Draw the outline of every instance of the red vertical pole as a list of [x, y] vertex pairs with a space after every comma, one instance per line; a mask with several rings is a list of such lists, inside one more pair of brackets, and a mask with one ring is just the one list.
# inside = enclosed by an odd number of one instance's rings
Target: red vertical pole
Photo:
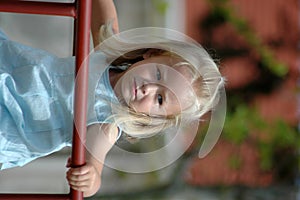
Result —
[[[91, 0], [79, 0], [75, 3], [77, 4], [76, 34], [75, 32], [76, 40], [75, 52], [76, 60], [76, 80], [75, 84], [74, 107], [74, 131], [73, 135], [72, 156], [72, 163], [73, 167], [79, 167], [85, 164], [85, 149], [84, 144], [86, 136], [86, 119], [87, 105], [88, 83], [88, 57], [90, 49], [89, 43], [90, 43], [91, 12], [91, 8], [92, 4]], [[71, 190], [71, 198], [74, 200], [82, 200], [83, 196], [82, 192]]]

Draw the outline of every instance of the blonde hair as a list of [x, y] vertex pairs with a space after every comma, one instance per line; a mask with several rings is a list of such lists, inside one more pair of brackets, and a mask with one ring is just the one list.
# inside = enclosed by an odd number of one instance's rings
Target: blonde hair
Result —
[[[176, 126], [180, 123], [188, 123], [195, 120], [199, 120], [206, 113], [212, 109], [217, 103], [219, 99], [219, 89], [224, 86], [224, 80], [221, 75], [215, 62], [203, 48], [197, 43], [185, 38], [179, 38], [175, 40], [163, 37], [158, 33], [153, 33], [145, 32], [141, 29], [136, 30], [141, 37], [131, 37], [131, 32], [125, 33], [125, 39], [123, 38], [124, 34], [114, 35], [110, 24], [106, 24], [100, 28], [100, 41], [102, 41], [99, 48], [107, 57], [107, 62], [118, 65], [141, 57], [148, 49], [156, 49], [159, 54], [174, 56], [182, 59], [173, 67], [181, 67], [186, 66], [191, 77], [191, 85], [193, 89], [191, 96], [191, 105], [180, 113], [167, 116], [150, 116], [143, 113], [138, 113], [124, 105], [116, 104], [111, 104], [113, 113], [109, 118], [129, 136], [139, 138], [148, 137], [164, 130], [170, 127]], [[145, 38], [144, 34], [150, 34], [152, 37]]]

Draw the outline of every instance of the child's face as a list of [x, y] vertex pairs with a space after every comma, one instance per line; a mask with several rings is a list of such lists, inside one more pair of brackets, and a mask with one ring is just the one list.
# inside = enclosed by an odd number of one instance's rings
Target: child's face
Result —
[[135, 111], [151, 115], [155, 115], [164, 116], [177, 114], [188, 106], [188, 91], [192, 90], [191, 84], [189, 82], [185, 67], [179, 67], [175, 68], [171, 66], [181, 61], [177, 58], [164, 55], [162, 56], [155, 56], [147, 58], [144, 60], [136, 63], [129, 68], [122, 76], [116, 84], [115, 91], [118, 97], [123, 99], [129, 107], [133, 108]]

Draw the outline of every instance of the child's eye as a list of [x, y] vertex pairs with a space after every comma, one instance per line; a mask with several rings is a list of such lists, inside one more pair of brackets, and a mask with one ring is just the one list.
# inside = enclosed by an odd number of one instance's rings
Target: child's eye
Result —
[[158, 94], [157, 97], [157, 98], [159, 105], [162, 105], [163, 103], [163, 99], [162, 95]]
[[156, 72], [157, 80], [159, 80], [161, 79], [161, 73], [159, 69], [157, 69], [157, 74]]

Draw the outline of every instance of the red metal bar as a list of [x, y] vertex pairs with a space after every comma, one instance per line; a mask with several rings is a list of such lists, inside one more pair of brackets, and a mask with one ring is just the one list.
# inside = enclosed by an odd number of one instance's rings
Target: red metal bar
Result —
[[64, 3], [44, 2], [29, 1], [9, 0], [0, 0], [0, 12], [25, 13], [23, 14], [37, 14], [50, 15], [65, 16], [76, 17], [76, 12], [75, 8], [74, 3]]
[[[77, 167], [81, 166], [85, 164], [85, 149], [84, 145], [86, 136], [86, 118], [87, 106], [88, 84], [88, 65], [89, 61], [88, 57], [90, 50], [90, 40], [91, 18], [91, 14], [92, 0], [79, 0], [77, 3], [77, 8], [76, 31], [75, 38], [76, 44], [75, 48], [76, 62], [76, 75], [74, 103], [74, 130], [73, 134], [72, 157], [72, 166]], [[79, 200], [83, 198], [82, 192], [71, 190], [71, 196], [73, 200]]]
[[3, 200], [42, 200], [40, 199], [47, 200], [54, 200], [52, 199], [59, 200], [69, 200], [71, 199], [69, 194], [0, 194], [0, 199]]
[[76, 54], [76, 50], [75, 46], [76, 48], [77, 33], [77, 18], [74, 18], [73, 34], [73, 48], [72, 55], [75, 56]]

